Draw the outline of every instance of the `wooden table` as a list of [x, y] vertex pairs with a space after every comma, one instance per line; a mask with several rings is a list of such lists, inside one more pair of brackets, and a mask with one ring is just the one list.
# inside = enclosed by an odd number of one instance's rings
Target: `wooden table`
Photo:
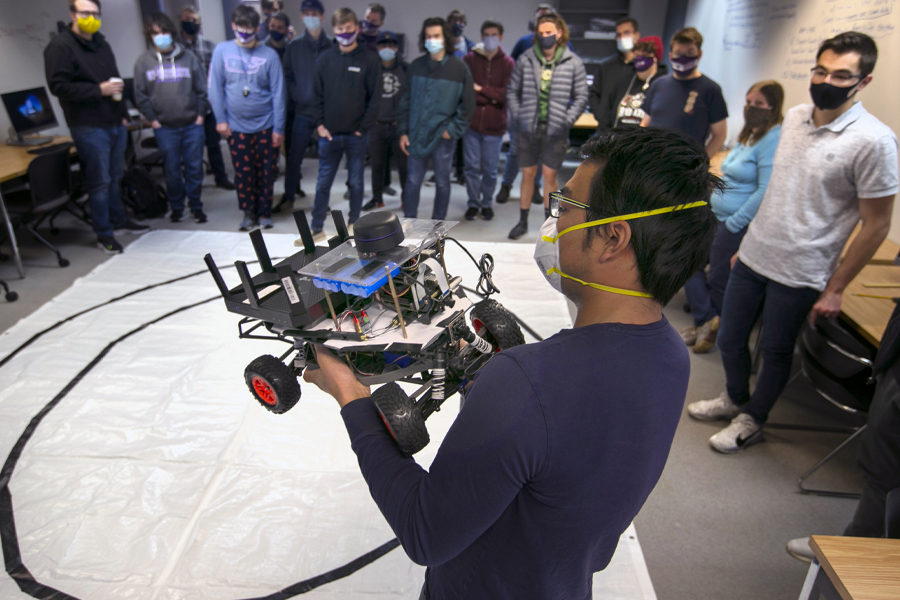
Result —
[[812, 536], [809, 544], [816, 558], [811, 567], [799, 599], [817, 600], [820, 593], [828, 600], [897, 600], [900, 596], [900, 540], [892, 539], [862, 538], [827, 536]]
[[[859, 293], [884, 296], [900, 297], [900, 267], [869, 264], [863, 268], [854, 280], [848, 285], [843, 294], [840, 317], [877, 348], [880, 344], [881, 338], [896, 304], [891, 300], [853, 296], [853, 293]], [[865, 287], [865, 284], [894, 284], [898, 286], [893, 288], [875, 288]]]
[[[16, 178], [26, 176], [31, 162], [38, 155], [28, 154], [29, 150], [42, 147], [40, 146], [12, 146], [5, 144], [0, 144], [0, 184]], [[16, 266], [20, 277], [24, 279], [24, 271], [13, 227], [4, 202], [0, 192], [0, 213], [6, 224]], [[58, 136], [53, 138], [49, 144], [68, 142], [72, 141], [70, 137]], [[74, 145], [71, 150], [74, 154]]]
[[598, 127], [598, 123], [594, 117], [591, 113], [583, 113], [575, 122], [572, 128], [575, 129], [595, 129]]

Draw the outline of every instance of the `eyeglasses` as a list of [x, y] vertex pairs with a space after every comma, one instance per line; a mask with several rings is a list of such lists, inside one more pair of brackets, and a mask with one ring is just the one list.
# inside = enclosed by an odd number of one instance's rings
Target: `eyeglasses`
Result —
[[830, 76], [831, 82], [839, 87], [849, 85], [852, 81], [863, 78], [863, 75], [856, 75], [846, 72], [837, 72], [831, 73], [820, 67], [815, 67], [811, 69], [812, 80], [824, 81]]
[[549, 201], [550, 215], [554, 218], [559, 218], [560, 214], [560, 204], [564, 202], [584, 209], [588, 209], [591, 208], [587, 205], [568, 198], [564, 197], [560, 191], [550, 192]]
[[78, 18], [82, 18], [86, 19], [92, 17], [96, 19], [101, 19], [101, 12], [83, 11], [79, 11], [74, 13]]

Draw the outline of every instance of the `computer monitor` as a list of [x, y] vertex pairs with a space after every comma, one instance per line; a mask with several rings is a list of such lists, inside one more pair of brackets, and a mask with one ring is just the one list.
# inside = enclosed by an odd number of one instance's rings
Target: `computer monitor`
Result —
[[45, 143], [53, 139], [37, 137], [25, 138], [25, 136], [47, 129], [57, 127], [58, 123], [45, 88], [41, 87], [32, 89], [8, 93], [0, 95], [11, 121], [17, 138], [6, 142], [13, 145], [36, 145]]

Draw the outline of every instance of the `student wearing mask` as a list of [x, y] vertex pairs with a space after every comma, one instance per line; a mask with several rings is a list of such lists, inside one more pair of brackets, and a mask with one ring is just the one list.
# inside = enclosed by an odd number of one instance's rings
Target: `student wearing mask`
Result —
[[520, 198], [520, 220], [509, 233], [509, 239], [518, 239], [527, 232], [530, 201], [537, 165], [541, 162], [545, 186], [544, 206], [545, 218], [549, 213], [549, 192], [557, 189], [557, 172], [562, 165], [568, 146], [569, 130], [584, 110], [589, 98], [584, 63], [566, 47], [569, 37], [567, 25], [558, 14], [553, 13], [538, 18], [532, 51], [524, 53], [516, 63], [507, 91], [507, 99], [511, 119], [516, 120], [518, 159], [523, 171]]
[[[348, 219], [350, 226], [359, 218], [364, 194], [364, 168], [369, 132], [375, 124], [378, 108], [377, 97], [381, 82], [379, 57], [361, 46], [358, 40], [359, 25], [357, 15], [347, 7], [333, 12], [331, 23], [338, 45], [325, 53], [317, 60], [313, 83], [313, 93], [310, 116], [317, 127], [319, 166], [314, 207], [312, 212], [311, 227], [314, 236], [320, 236], [328, 210], [332, 185], [342, 158], [346, 153], [349, 176], [350, 204]], [[298, 239], [296, 245], [302, 245], [302, 240]]]
[[[194, 54], [199, 61], [204, 74], [208, 77], [210, 61], [215, 47], [213, 43], [200, 34], [201, 24], [201, 15], [193, 5], [188, 5], [183, 8], [180, 16], [181, 22], [181, 42], [185, 50]], [[204, 134], [208, 160], [216, 183], [216, 187], [228, 190], [235, 190], [234, 184], [228, 178], [220, 146], [221, 137], [216, 130], [216, 119], [211, 110], [204, 115]]]
[[284, 9], [283, 2], [280, 0], [261, 0], [260, 5], [262, 13], [261, 23], [257, 34], [257, 38], [260, 43], [265, 43], [269, 35], [268, 24], [269, 24], [269, 20], [274, 14], [282, 13]]
[[648, 91], [642, 107], [645, 114], [640, 125], [678, 130], [692, 137], [705, 146], [711, 158], [722, 148], [727, 132], [727, 107], [720, 86], [699, 71], [698, 66], [703, 53], [701, 49], [703, 38], [695, 28], [689, 27], [676, 32], [670, 41], [670, 60], [674, 74], [658, 79]]
[[450, 26], [443, 18], [434, 17], [424, 20], [419, 39], [420, 49], [424, 54], [411, 63], [408, 72], [408, 86], [401, 98], [398, 108], [398, 127], [400, 149], [409, 156], [406, 198], [403, 204], [405, 217], [416, 218], [427, 161], [432, 158], [436, 184], [435, 199], [431, 219], [446, 220], [450, 194], [450, 175], [453, 153], [457, 140], [464, 135], [475, 109], [475, 92], [471, 73], [464, 62], [452, 55]]
[[636, 55], [635, 46], [641, 38], [637, 20], [632, 17], [623, 17], [617, 21], [615, 29], [616, 35], [617, 52], [601, 61], [590, 90], [589, 99], [589, 106], [598, 123], [598, 130], [601, 131], [612, 127], [616, 117], [616, 109], [623, 95], [619, 93], [619, 89], [623, 84], [631, 81], [635, 78], [636, 70], [633, 62]]
[[205, 223], [207, 219], [201, 200], [203, 177], [204, 116], [209, 112], [206, 75], [196, 56], [186, 51], [174, 41], [176, 33], [175, 25], [165, 14], [157, 13], [149, 17], [145, 26], [145, 37], [150, 49], [137, 60], [134, 70], [134, 98], [138, 109], [152, 125], [164, 163], [167, 191], [171, 209], [170, 221], [177, 224], [183, 220], [186, 196], [192, 216], [197, 223]]
[[612, 122], [602, 123], [598, 122], [598, 131], [603, 131], [613, 127], [634, 126], [640, 126], [644, 113], [642, 108], [651, 84], [657, 78], [666, 74], [666, 66], [658, 64], [661, 56], [662, 43], [659, 37], [642, 38], [634, 47], [632, 63], [635, 72], [630, 76], [619, 80], [608, 95], [606, 100], [611, 105], [602, 109], [603, 113], [612, 118]]
[[[448, 16], [447, 21], [450, 27], [451, 35], [451, 42], [453, 49], [452, 53], [454, 57], [461, 59], [472, 50], [475, 44], [464, 35], [465, 28], [467, 24], [467, 17], [462, 11], [454, 10]], [[458, 139], [455, 150], [454, 159], [456, 182], [465, 186], [465, 160], [462, 139]]]
[[[542, 229], [554, 242], [540, 242], [541, 270], [578, 309], [574, 326], [541, 342], [522, 345], [499, 353], [478, 373], [464, 404], [427, 471], [399, 451], [371, 399], [370, 389], [359, 383], [348, 366], [326, 350], [317, 352], [318, 370], [307, 369], [305, 378], [336, 398], [363, 476], [374, 500], [412, 561], [427, 566], [421, 599], [468, 598], [500, 600], [531, 598], [590, 598], [593, 573], [606, 569], [624, 532], [657, 483], [665, 465], [687, 393], [690, 365], [685, 347], [663, 315], [663, 308], [706, 256], [715, 231], [715, 218], [706, 202], [717, 184], [701, 145], [676, 132], [635, 128], [613, 135], [597, 136], [581, 147], [587, 157], [553, 202], [552, 216]], [[651, 217], [629, 219], [638, 212], [665, 210]], [[641, 242], [665, 238], [666, 245]]]
[[275, 207], [274, 212], [291, 212], [295, 195], [305, 196], [300, 187], [302, 159], [317, 127], [311, 116], [313, 93], [313, 80], [317, 58], [333, 47], [336, 42], [322, 31], [322, 21], [324, 8], [320, 0], [303, 0], [301, 8], [305, 34], [288, 44], [283, 63], [288, 99], [294, 118], [290, 133], [290, 144], [287, 150], [287, 163], [285, 177], [285, 191], [280, 203]]
[[[726, 376], [726, 390], [715, 399], [691, 403], [687, 411], [692, 417], [703, 420], [731, 419], [730, 425], [710, 438], [713, 449], [732, 454], [762, 440], [762, 429], [770, 411], [788, 382], [796, 338], [806, 318], [813, 325], [818, 317], [838, 317], [844, 288], [870, 260], [890, 230], [893, 201], [898, 188], [897, 138], [891, 130], [866, 111], [855, 96], [871, 82], [878, 52], [874, 41], [863, 33], [847, 32], [821, 42], [809, 85], [813, 105], [799, 105], [788, 111], [783, 124], [770, 180], [761, 204], [735, 256], [724, 299], [718, 343]], [[761, 347], [763, 366], [751, 395], [749, 383], [751, 356], [747, 345], [752, 327], [761, 313], [763, 325]], [[861, 229], [842, 258], [841, 253], [857, 223]]]
[[121, 95], [124, 88], [111, 47], [99, 31], [101, 24], [100, 0], [68, 0], [71, 24], [67, 29], [52, 39], [44, 51], [45, 75], [51, 93], [58, 97], [80, 159], [88, 190], [93, 229], [97, 236], [99, 248], [109, 254], [122, 253], [123, 247], [113, 236], [117, 233], [141, 234], [151, 229], [127, 218], [120, 201], [119, 184], [123, 174], [126, 139], [125, 121], [126, 111]]
[[239, 207], [245, 214], [238, 228], [243, 232], [255, 227], [271, 228], [272, 198], [274, 179], [274, 165], [284, 137], [285, 113], [285, 93], [282, 67], [276, 51], [256, 41], [260, 20], [258, 12], [243, 4], [232, 13], [232, 28], [236, 39], [217, 45], [212, 58], [209, 81], [209, 97], [218, 121], [217, 131], [228, 138], [233, 161]]
[[384, 24], [386, 16], [386, 9], [380, 4], [376, 3], [372, 3], [368, 5], [363, 21], [360, 24], [359, 42], [366, 48], [376, 53], [378, 52], [378, 44], [379, 34]]
[[283, 61], [288, 45], [288, 31], [290, 27], [290, 19], [283, 13], [274, 13], [268, 20], [268, 36], [265, 45], [273, 49], [278, 55], [279, 59]]
[[514, 65], [512, 59], [505, 54], [501, 47], [504, 29], [501, 23], [491, 20], [483, 22], [481, 29], [482, 42], [463, 58], [473, 76], [476, 98], [475, 114], [463, 138], [466, 182], [468, 195], [468, 208], [465, 214], [466, 220], [473, 220], [480, 211], [483, 219], [489, 220], [493, 219], [492, 201], [497, 177], [500, 149], [507, 125], [506, 90]]
[[720, 222], [709, 258], [709, 274], [700, 268], [685, 284], [685, 291], [695, 324], [680, 333], [688, 346], [693, 346], [694, 353], [706, 353], [715, 346], [726, 288], [731, 271], [731, 259], [738, 250], [749, 225], [756, 213], [767, 187], [772, 170], [773, 160], [780, 136], [784, 90], [777, 81], [763, 81], [753, 85], [747, 93], [744, 114], [745, 123], [738, 139], [738, 144], [731, 150], [721, 166], [722, 176], [728, 187], [712, 196], [712, 208]]
[[383, 195], [387, 181], [384, 174], [390, 172], [390, 160], [393, 156], [396, 163], [402, 189], [401, 198], [405, 198], [405, 189], [408, 172], [406, 154], [401, 151], [399, 144], [397, 108], [401, 97], [407, 86], [407, 74], [408, 66], [398, 55], [399, 40], [393, 32], [385, 31], [378, 36], [378, 54], [381, 61], [381, 81], [379, 91], [376, 97], [377, 107], [376, 123], [369, 135], [368, 154], [370, 158], [373, 196], [371, 200], [363, 206], [363, 210], [372, 210], [384, 207]]

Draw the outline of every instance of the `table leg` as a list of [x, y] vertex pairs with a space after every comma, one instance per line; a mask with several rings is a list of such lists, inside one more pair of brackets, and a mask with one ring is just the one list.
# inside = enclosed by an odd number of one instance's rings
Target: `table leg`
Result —
[[12, 223], [6, 208], [2, 193], [0, 191], [0, 212], [5, 222], [13, 252], [15, 262], [20, 278], [24, 279], [25, 275]]
[[842, 600], [840, 594], [828, 577], [826, 572], [821, 567], [817, 560], [814, 560], [810, 566], [805, 582], [798, 600], [819, 600], [821, 595], [826, 600]]

